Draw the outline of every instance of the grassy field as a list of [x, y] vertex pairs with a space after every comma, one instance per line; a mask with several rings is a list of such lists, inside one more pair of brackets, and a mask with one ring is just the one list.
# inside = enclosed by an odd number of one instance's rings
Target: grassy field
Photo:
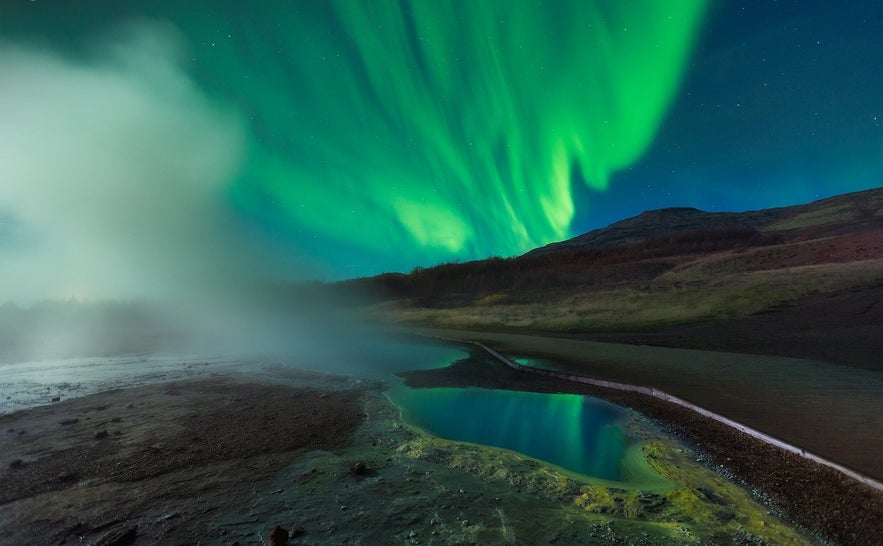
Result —
[[879, 259], [756, 270], [747, 259], [734, 260], [730, 252], [682, 262], [649, 282], [593, 287], [561, 294], [537, 294], [536, 301], [525, 303], [514, 301], [506, 293], [495, 293], [479, 297], [467, 305], [448, 307], [424, 307], [396, 302], [375, 306], [374, 312], [398, 322], [456, 328], [518, 328], [549, 331], [565, 331], [622, 328], [634, 329], [665, 325], [737, 318], [778, 308], [812, 294], [841, 292], [859, 287], [883, 286], [883, 259]]
[[[862, 290], [871, 306], [881, 299], [876, 293], [883, 285], [883, 188], [829, 198], [805, 205], [721, 217], [695, 210], [651, 211], [584, 235], [513, 258], [492, 258], [464, 263], [449, 263], [426, 268], [417, 267], [409, 274], [390, 273], [340, 284], [336, 289], [374, 295], [370, 313], [393, 321], [427, 326], [579, 333], [660, 328], [736, 320], [796, 304], [810, 296], [834, 296]], [[862, 320], [845, 318], [838, 328], [862, 327]]]

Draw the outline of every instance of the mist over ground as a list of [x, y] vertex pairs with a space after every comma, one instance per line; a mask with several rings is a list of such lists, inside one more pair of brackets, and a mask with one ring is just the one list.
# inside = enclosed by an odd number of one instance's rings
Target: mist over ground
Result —
[[47, 49], [0, 43], [0, 120], [0, 251], [3, 255], [0, 280], [0, 315], [0, 361], [152, 351], [264, 353], [286, 353], [327, 361], [345, 357], [364, 338], [362, 326], [338, 303], [305, 290], [284, 290], [280, 288], [314, 274], [300, 259], [281, 253], [253, 233], [232, 211], [225, 193], [241, 168], [245, 149], [242, 120], [196, 87], [179, 63], [185, 50], [173, 26], [140, 22], [96, 43], [91, 58], [75, 60]]

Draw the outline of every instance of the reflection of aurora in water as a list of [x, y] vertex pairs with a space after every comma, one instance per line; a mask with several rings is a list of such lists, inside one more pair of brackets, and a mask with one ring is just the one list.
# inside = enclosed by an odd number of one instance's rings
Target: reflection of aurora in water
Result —
[[621, 470], [628, 444], [619, 422], [624, 414], [622, 409], [603, 401], [583, 396], [563, 394], [550, 394], [470, 388], [407, 389], [399, 388], [390, 393], [392, 400], [401, 408], [406, 421], [431, 433], [448, 439], [505, 448], [551, 463], [580, 474], [608, 480], [622, 480]]
[[[225, 191], [238, 211], [256, 223], [329, 262], [372, 264], [369, 268], [412, 267], [415, 263], [516, 253], [568, 236], [577, 205], [572, 194], [573, 183], [604, 190], [611, 174], [634, 163], [650, 145], [677, 90], [706, 7], [706, 0], [620, 2], [572, 0], [538, 1], [265, 1], [244, 6], [240, 1], [221, 0], [208, 2], [96, 2], [86, 6], [4, 6], [0, 37], [54, 45], [72, 59], [80, 52], [90, 65], [109, 56], [109, 70], [119, 70], [119, 52], [149, 47], [136, 56], [148, 66], [122, 66], [133, 82], [172, 59], [242, 134], [241, 167], [229, 180]], [[181, 89], [157, 89], [153, 92], [173, 96]]]

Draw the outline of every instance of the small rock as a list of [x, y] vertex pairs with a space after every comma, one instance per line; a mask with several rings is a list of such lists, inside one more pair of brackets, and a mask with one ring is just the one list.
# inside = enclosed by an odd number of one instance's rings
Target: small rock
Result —
[[94, 437], [97, 440], [103, 439], [107, 437], [108, 437], [108, 433], [105, 429], [105, 431], [100, 431], [95, 434]]
[[133, 544], [137, 537], [137, 526], [136, 526], [114, 529], [103, 536], [94, 544], [102, 546], [124, 546]]
[[350, 468], [350, 472], [355, 475], [361, 476], [365, 476], [369, 473], [369, 469], [365, 463], [361, 461], [358, 461], [351, 464]]
[[16, 459], [9, 463], [9, 468], [15, 469], [20, 468], [24, 466], [24, 461], [20, 459]]
[[65, 483], [72, 482], [77, 480], [77, 475], [71, 472], [67, 472], [59, 475], [57, 479], [58, 482]]
[[269, 537], [269, 546], [284, 546], [288, 543], [289, 537], [289, 533], [286, 529], [276, 526], [271, 530]]
[[343, 511], [347, 510], [347, 506], [345, 505], [341, 505], [340, 508], [341, 511]]
[[60, 402], [60, 397], [58, 396], [51, 398], [51, 402], [55, 403], [56, 402]]

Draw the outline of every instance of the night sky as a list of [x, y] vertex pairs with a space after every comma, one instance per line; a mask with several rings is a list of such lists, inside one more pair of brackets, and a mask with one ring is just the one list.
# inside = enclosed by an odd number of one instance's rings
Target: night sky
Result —
[[737, 211], [788, 205], [883, 185], [883, 10], [881, 2], [638, 0], [382, 1], [25, 1], [0, 3], [0, 266], [5, 298], [128, 295], [222, 270], [274, 279], [350, 277], [494, 255], [513, 256], [653, 208], [685, 205], [713, 211]]

